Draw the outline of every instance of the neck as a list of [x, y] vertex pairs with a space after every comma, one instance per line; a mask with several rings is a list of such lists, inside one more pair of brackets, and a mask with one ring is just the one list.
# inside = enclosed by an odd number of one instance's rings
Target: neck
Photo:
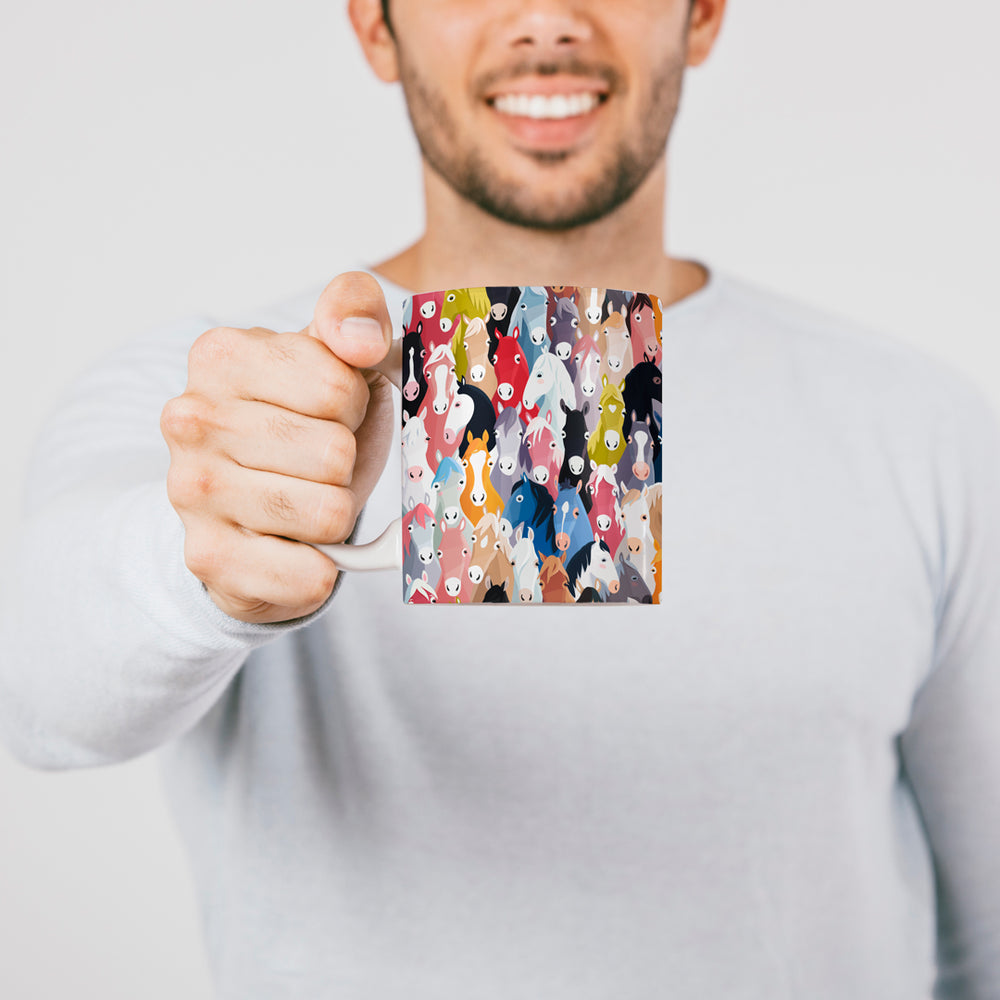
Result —
[[567, 231], [553, 232], [515, 225], [496, 218], [459, 195], [424, 164], [426, 228], [422, 237], [401, 253], [373, 269], [406, 289], [425, 290], [487, 285], [575, 285], [641, 290], [658, 295], [666, 306], [704, 285], [705, 273], [698, 265], [669, 257], [664, 250], [666, 167], [663, 157], [631, 198], [605, 217]]

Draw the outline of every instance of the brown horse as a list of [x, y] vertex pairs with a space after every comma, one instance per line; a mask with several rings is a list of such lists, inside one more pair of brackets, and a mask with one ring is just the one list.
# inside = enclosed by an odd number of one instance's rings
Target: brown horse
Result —
[[482, 516], [476, 525], [472, 535], [472, 553], [468, 573], [473, 586], [472, 602], [481, 602], [486, 592], [486, 580], [488, 576], [493, 584], [500, 584], [506, 582], [508, 595], [513, 592], [513, 570], [509, 541], [501, 530], [497, 514], [490, 512]]
[[562, 560], [559, 556], [552, 555], [544, 557], [539, 573], [539, 579], [542, 592], [542, 600], [546, 603], [574, 603], [574, 599], [570, 590], [568, 576]]

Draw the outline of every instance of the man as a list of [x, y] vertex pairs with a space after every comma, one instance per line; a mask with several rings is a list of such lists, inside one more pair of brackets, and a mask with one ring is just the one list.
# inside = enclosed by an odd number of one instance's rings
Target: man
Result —
[[[665, 149], [685, 67], [706, 59], [723, 18], [719, 0], [550, 0], [538, 3], [350, 0], [351, 21], [374, 72], [402, 84], [424, 160], [427, 231], [413, 247], [370, 270], [336, 277], [313, 304], [288, 303], [255, 330], [181, 328], [152, 334], [85, 381], [42, 445], [8, 618], [0, 711], [11, 747], [39, 767], [97, 765], [161, 747], [171, 796], [201, 889], [212, 968], [222, 997], [923, 997], [995, 997], [1000, 983], [1000, 882], [991, 833], [1000, 821], [1000, 758], [993, 735], [1000, 702], [1000, 447], [993, 417], [961, 381], [900, 346], [784, 303], [663, 251]], [[649, 608], [512, 611], [402, 607], [392, 574], [347, 577], [307, 542], [327, 542], [378, 529], [399, 503], [392, 452], [396, 406], [383, 374], [400, 297], [406, 290], [539, 281], [650, 290], [664, 301], [663, 604]], [[156, 433], [161, 407], [169, 469]], [[54, 608], [63, 628], [45, 629]]]

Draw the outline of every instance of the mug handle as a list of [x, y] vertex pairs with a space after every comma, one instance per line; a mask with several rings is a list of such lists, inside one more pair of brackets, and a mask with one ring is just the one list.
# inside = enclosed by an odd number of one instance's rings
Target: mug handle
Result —
[[[313, 543], [313, 547], [329, 557], [336, 565], [338, 570], [367, 571], [390, 569], [402, 570], [403, 561], [402, 544], [402, 517], [393, 520], [375, 540], [361, 545], [346, 543], [323, 544]], [[400, 393], [402, 386], [402, 339], [394, 339], [386, 358], [372, 369], [387, 377]]]

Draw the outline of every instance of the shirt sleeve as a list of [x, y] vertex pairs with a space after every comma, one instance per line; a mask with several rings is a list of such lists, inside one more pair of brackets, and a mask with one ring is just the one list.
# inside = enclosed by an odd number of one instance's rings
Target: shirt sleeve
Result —
[[209, 319], [194, 319], [152, 332], [114, 352], [75, 383], [48, 422], [36, 446], [28, 476], [21, 529], [2, 563], [0, 619], [5, 644], [0, 661], [0, 735], [14, 756], [32, 766], [47, 768], [83, 767], [122, 761], [152, 749], [188, 730], [220, 696], [251, 651], [284, 631], [307, 624], [326, 608], [295, 622], [254, 626], [222, 613], [183, 562], [183, 525], [165, 495], [169, 453], [158, 426], [163, 404], [185, 388], [188, 349], [199, 334], [214, 325]]
[[938, 972], [934, 995], [939, 1000], [985, 1000], [1000, 997], [1000, 436], [994, 411], [980, 396], [966, 394], [950, 408], [948, 418], [937, 428], [936, 471], [941, 575], [938, 590], [934, 662], [914, 700], [911, 717], [899, 741], [902, 764], [920, 809], [933, 860], [935, 874]]

